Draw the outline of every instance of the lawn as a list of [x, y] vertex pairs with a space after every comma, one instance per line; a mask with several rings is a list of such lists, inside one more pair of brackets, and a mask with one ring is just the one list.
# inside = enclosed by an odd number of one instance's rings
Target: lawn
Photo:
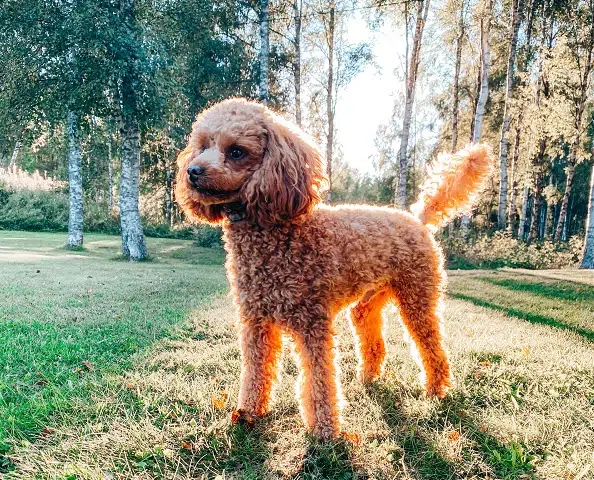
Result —
[[0, 232], [0, 409], [0, 470], [7, 478], [76, 479], [300, 478], [505, 479], [594, 479], [594, 279], [592, 273], [553, 271], [536, 272], [507, 270], [451, 272], [444, 319], [457, 387], [441, 402], [425, 399], [417, 379], [417, 371], [393, 308], [387, 312], [389, 358], [383, 379], [366, 388], [355, 379], [356, 360], [350, 330], [344, 318], [339, 323], [342, 378], [347, 404], [344, 411], [345, 438], [329, 444], [319, 444], [305, 434], [294, 397], [295, 366], [288, 351], [273, 413], [251, 430], [229, 424], [236, 397], [240, 361], [220, 250], [196, 248], [190, 241], [148, 240], [154, 260], [139, 264], [124, 263], [117, 256], [119, 241], [116, 237], [88, 235], [84, 252], [69, 252], [61, 248], [64, 234]]

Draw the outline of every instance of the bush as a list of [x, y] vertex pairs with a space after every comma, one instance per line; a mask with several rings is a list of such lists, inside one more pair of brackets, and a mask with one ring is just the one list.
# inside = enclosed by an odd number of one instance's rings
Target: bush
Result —
[[22, 190], [11, 192], [3, 190], [0, 214], [0, 228], [18, 230], [52, 230], [63, 231], [67, 230], [69, 212], [67, 195], [53, 191], [34, 191]]
[[556, 244], [548, 240], [528, 244], [512, 237], [508, 232], [497, 232], [491, 236], [486, 235], [468, 243], [464, 243], [459, 240], [453, 240], [444, 241], [448, 268], [453, 269], [498, 268], [505, 267], [535, 269], [560, 268], [575, 267], [580, 259], [583, 248], [583, 239], [574, 236], [567, 242]]
[[195, 230], [194, 234], [196, 239], [195, 244], [200, 247], [211, 248], [219, 248], [223, 245], [222, 236], [222, 232], [221, 228], [217, 227], [213, 227], [205, 225]]

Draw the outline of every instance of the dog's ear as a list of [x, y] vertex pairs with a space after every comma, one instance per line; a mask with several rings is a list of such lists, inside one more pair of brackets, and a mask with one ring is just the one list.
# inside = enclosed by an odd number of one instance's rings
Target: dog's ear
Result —
[[223, 208], [219, 205], [205, 205], [192, 199], [190, 194], [191, 188], [187, 176], [187, 169], [192, 157], [192, 148], [188, 146], [178, 155], [177, 162], [178, 169], [176, 178], [175, 193], [175, 198], [177, 203], [188, 218], [193, 221], [204, 222], [215, 224], [220, 223], [224, 217]]
[[327, 184], [324, 174], [324, 160], [311, 140], [307, 139], [305, 135], [272, 113], [266, 122], [267, 144], [261, 165], [253, 174], [244, 187], [243, 193], [248, 218], [255, 220], [260, 226], [266, 226], [282, 224], [288, 220], [310, 212], [315, 205], [320, 201], [320, 197]]

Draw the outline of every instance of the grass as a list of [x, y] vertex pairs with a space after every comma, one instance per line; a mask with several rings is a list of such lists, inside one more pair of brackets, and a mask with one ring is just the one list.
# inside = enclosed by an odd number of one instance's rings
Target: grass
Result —
[[230, 425], [230, 415], [236, 401], [240, 360], [233, 323], [234, 313], [229, 297], [217, 294], [226, 290], [221, 251], [200, 249], [185, 241], [151, 240], [152, 262], [137, 264], [117, 261], [118, 238], [89, 235], [83, 252], [69, 252], [60, 248], [64, 235], [0, 232], [0, 420], [1, 429], [0, 468], [7, 478], [72, 480], [77, 479], [313, 478], [492, 479], [588, 479], [594, 476], [594, 322], [591, 274], [558, 271], [550, 272], [486, 271], [451, 272], [445, 323], [457, 386], [443, 402], [426, 400], [418, 383], [418, 369], [411, 358], [394, 310], [387, 311], [388, 361], [383, 379], [366, 388], [355, 379], [356, 359], [346, 319], [338, 321], [343, 387], [348, 403], [344, 411], [345, 438], [324, 445], [305, 434], [294, 397], [295, 365], [288, 350], [273, 412], [252, 430]]

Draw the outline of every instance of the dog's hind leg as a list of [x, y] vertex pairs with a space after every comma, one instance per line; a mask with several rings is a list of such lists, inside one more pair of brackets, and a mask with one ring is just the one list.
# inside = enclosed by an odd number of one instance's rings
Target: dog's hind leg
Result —
[[244, 321], [241, 325], [240, 341], [242, 357], [242, 364], [238, 408], [233, 417], [234, 421], [246, 421], [250, 424], [254, 419], [267, 413], [270, 408], [272, 389], [278, 378], [278, 373], [282, 348], [282, 332], [279, 326], [269, 322], [262, 322]]
[[386, 352], [383, 334], [383, 326], [384, 322], [382, 311], [387, 302], [392, 298], [392, 292], [387, 288], [368, 291], [350, 311], [350, 317], [356, 344], [359, 361], [358, 374], [361, 381], [368, 383], [374, 380], [381, 374]]
[[338, 375], [338, 368], [336, 364], [336, 351], [333, 332], [321, 326], [319, 328], [305, 332], [298, 332], [294, 333], [295, 349], [300, 370], [300, 376], [297, 386], [297, 392], [304, 421], [312, 433], [319, 438], [327, 439], [336, 437], [339, 433], [340, 427], [340, 407], [341, 399]]
[[440, 295], [440, 278], [409, 279], [401, 282], [395, 286], [395, 293], [400, 311], [401, 318], [412, 340], [420, 358], [416, 358], [422, 369], [425, 387], [427, 395], [442, 398], [446, 395], [447, 390], [452, 384], [449, 360], [443, 345], [443, 338], [441, 328]]

